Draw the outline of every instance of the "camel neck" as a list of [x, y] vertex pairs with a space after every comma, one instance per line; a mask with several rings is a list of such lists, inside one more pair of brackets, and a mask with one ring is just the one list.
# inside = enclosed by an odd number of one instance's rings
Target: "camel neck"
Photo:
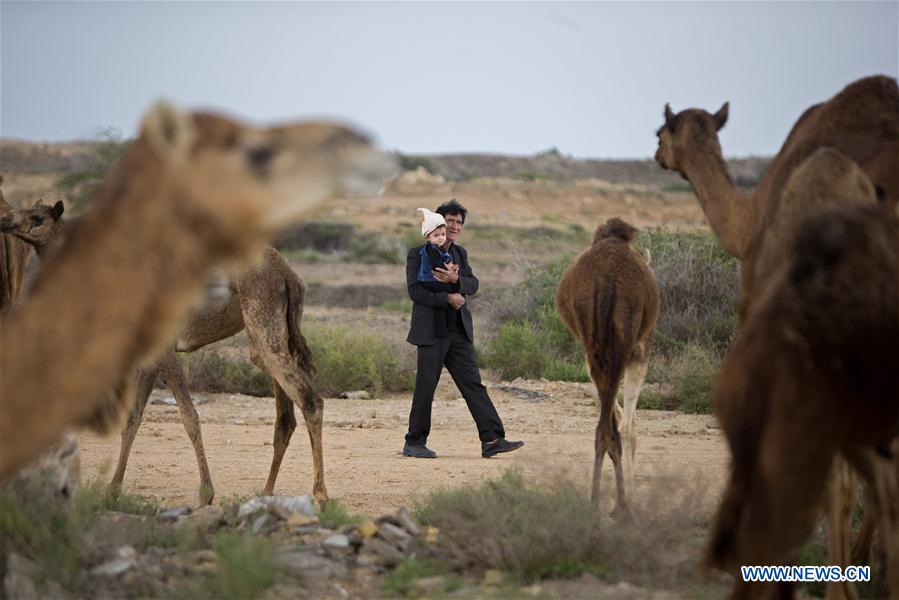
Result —
[[710, 226], [727, 252], [739, 258], [744, 257], [746, 250], [746, 239], [745, 230], [748, 225], [749, 199], [747, 195], [737, 190], [728, 173], [726, 165], [719, 152], [709, 148], [697, 152], [689, 153], [683, 163], [684, 172], [692, 186]]

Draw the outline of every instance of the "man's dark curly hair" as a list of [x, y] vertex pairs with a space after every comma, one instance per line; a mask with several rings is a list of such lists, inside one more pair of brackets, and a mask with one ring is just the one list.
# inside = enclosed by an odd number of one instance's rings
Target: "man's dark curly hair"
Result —
[[435, 212], [445, 217], [451, 214], [460, 214], [464, 225], [468, 213], [467, 209], [463, 206], [455, 199], [451, 199], [438, 207]]

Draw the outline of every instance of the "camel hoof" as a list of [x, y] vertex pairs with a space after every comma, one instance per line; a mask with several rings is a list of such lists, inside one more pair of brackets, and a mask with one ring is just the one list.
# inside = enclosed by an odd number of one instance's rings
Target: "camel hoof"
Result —
[[633, 515], [631, 509], [626, 505], [617, 504], [611, 512], [610, 515], [611, 518], [624, 522], [629, 522], [633, 521]]
[[198, 506], [200, 507], [213, 504], [212, 502], [215, 497], [215, 493], [214, 489], [210, 486], [201, 486], [198, 497], [199, 502]]
[[320, 507], [322, 507], [326, 501], [327, 502], [329, 498], [326, 490], [322, 489], [323, 490], [318, 490], [313, 492], [313, 496]]

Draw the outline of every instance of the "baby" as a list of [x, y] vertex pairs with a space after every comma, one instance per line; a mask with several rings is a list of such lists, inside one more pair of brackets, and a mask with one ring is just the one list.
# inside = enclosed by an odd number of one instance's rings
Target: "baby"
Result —
[[423, 236], [427, 241], [419, 250], [421, 261], [418, 273], [417, 280], [426, 284], [425, 287], [431, 291], [449, 293], [454, 291], [451, 284], [438, 282], [434, 276], [433, 269], [438, 268], [446, 269], [452, 262], [452, 256], [440, 249], [446, 241], [446, 223], [442, 215], [432, 212], [425, 208], [417, 209], [422, 215], [421, 231]]

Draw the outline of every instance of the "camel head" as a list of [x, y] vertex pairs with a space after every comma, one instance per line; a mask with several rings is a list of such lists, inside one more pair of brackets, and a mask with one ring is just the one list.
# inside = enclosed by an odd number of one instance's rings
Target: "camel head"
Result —
[[637, 228], [617, 217], [614, 217], [607, 220], [605, 223], [598, 226], [595, 232], [593, 242], [596, 243], [602, 240], [611, 238], [618, 239], [630, 244], [639, 231]]
[[[386, 181], [398, 171], [393, 158], [373, 148], [368, 136], [346, 126], [324, 122], [304, 122], [268, 128], [256, 128], [220, 115], [205, 112], [185, 113], [161, 101], [144, 118], [135, 154], [145, 161], [151, 154], [160, 164], [160, 173], [190, 208], [193, 217], [210, 225], [214, 222], [222, 234], [239, 230], [242, 238], [268, 239], [272, 234], [298, 221], [326, 200], [339, 195], [377, 195]], [[127, 177], [129, 165], [123, 164], [123, 175]]]
[[718, 155], [722, 154], [717, 139], [717, 132], [727, 123], [729, 103], [725, 102], [718, 112], [711, 114], [701, 109], [688, 109], [676, 114], [671, 110], [669, 103], [665, 105], [665, 123], [656, 131], [659, 142], [655, 158], [663, 169], [678, 171], [686, 179], [683, 162], [687, 153], [711, 147]]
[[0, 231], [17, 237], [36, 248], [43, 248], [52, 241], [62, 226], [60, 219], [64, 211], [63, 201], [58, 201], [52, 205], [45, 204], [40, 198], [31, 208], [23, 209], [12, 209], [0, 218]]

